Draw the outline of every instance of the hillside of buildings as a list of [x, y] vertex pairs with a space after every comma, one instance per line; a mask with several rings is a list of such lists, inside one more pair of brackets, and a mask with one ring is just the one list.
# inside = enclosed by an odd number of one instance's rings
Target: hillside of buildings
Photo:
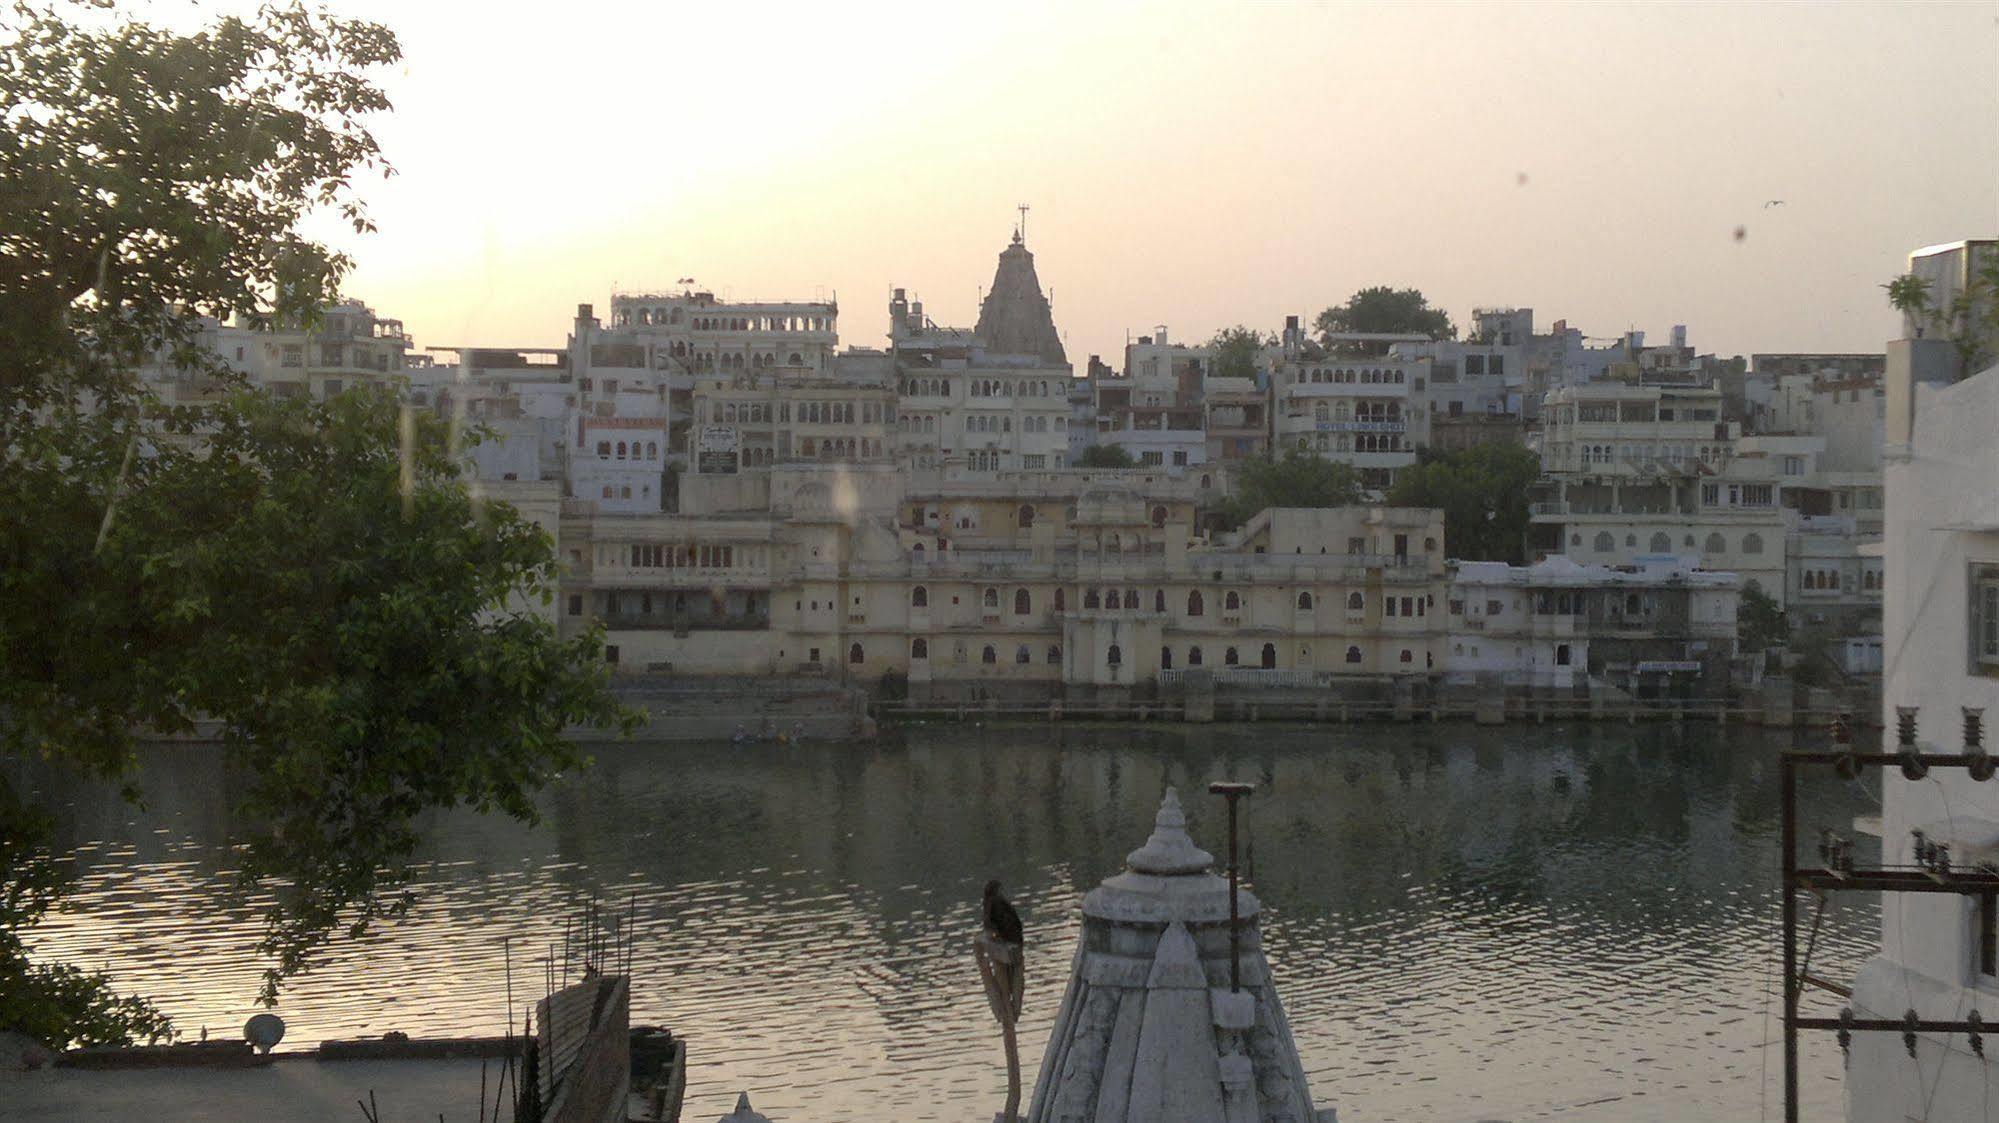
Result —
[[[389, 385], [413, 404], [475, 424], [485, 437], [466, 454], [478, 488], [525, 511], [553, 536], [567, 568], [549, 615], [565, 635], [601, 625], [616, 674], [632, 683], [815, 675], [881, 697], [935, 702], [1168, 697], [1191, 681], [1411, 699], [1494, 686], [1561, 697], [1605, 690], [1640, 698], [1729, 698], [1787, 671], [1818, 685], [1863, 685], [1880, 667], [1883, 354], [1701, 355], [1677, 326], [1662, 345], [1635, 331], [1603, 340], [1524, 308], [1475, 308], [1464, 332], [1306, 330], [1304, 318], [1203, 343], [1175, 340], [1164, 325], [1132, 340], [1116, 369], [1096, 354], [1070, 365], [1028, 246], [1017, 232], [1001, 252], [975, 327], [941, 326], [903, 289], [893, 291], [887, 340], [841, 348], [836, 303], [730, 301], [699, 289], [614, 293], [606, 311], [581, 303], [567, 338], [537, 350], [416, 345], [399, 323], [353, 301], [332, 305], [308, 331], [209, 324], [203, 342], [226, 364], [271, 393], [324, 398], [359, 385]], [[1483, 446], [1512, 446], [1538, 459], [1538, 477], [1515, 502], [1527, 533], [1500, 559], [1454, 553], [1442, 510], [1388, 506], [1396, 481], [1419, 464]], [[1341, 465], [1342, 500], [1308, 497], [1229, 517], [1246, 463], [1298, 456]], [[163, 362], [145, 372], [168, 400], [199, 400], [218, 387]]]

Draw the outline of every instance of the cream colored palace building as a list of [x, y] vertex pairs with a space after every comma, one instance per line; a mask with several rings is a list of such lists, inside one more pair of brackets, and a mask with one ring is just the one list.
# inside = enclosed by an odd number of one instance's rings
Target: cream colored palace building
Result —
[[620, 673], [763, 674], [800, 671], [844, 675], [872, 685], [886, 673], [906, 675], [919, 696], [981, 685], [991, 694], [1053, 694], [1070, 687], [1149, 688], [1190, 669], [1282, 685], [1426, 674], [1441, 668], [1446, 570], [1440, 511], [1358, 507], [1262, 512], [1224, 542], [1206, 542], [1192, 532], [1199, 489], [1189, 479], [1142, 471], [899, 472], [890, 466], [783, 466], [770, 471], [767, 509], [734, 511], [735, 494], [722, 480], [684, 479], [680, 514], [603, 519], [571, 501], [559, 523], [559, 549], [568, 562], [559, 608], [565, 633], [603, 623], [610, 656]]

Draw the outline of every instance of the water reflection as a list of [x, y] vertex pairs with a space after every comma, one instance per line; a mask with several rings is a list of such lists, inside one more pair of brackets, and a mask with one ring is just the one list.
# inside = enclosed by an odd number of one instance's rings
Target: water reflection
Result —
[[[563, 918], [592, 897], [638, 915], [636, 1019], [668, 1024], [694, 1041], [690, 1119], [722, 1114], [737, 1088], [753, 1089], [758, 1107], [789, 1119], [956, 1118], [995, 1100], [1004, 1077], [967, 946], [982, 881], [998, 876], [1023, 912], [1035, 956], [1021, 1048], [1038, 1059], [1066, 972], [1079, 898], [1143, 839], [1162, 790], [1231, 775], [1262, 784], [1246, 824], [1257, 889], [1269, 908], [1266, 940], [1317, 1095], [1369, 1120], [1565, 1115], [1609, 1119], [1749, 1116], [1775, 1091], [1780, 1062], [1768, 993], [1775, 947], [1776, 742], [1738, 730], [1558, 726], [1090, 731], [936, 726], [863, 747], [626, 746], [600, 750], [598, 766], [549, 793], [539, 831], [465, 812], [431, 823], [418, 912], [372, 938], [344, 945], [285, 996], [292, 1043], [381, 1031], [486, 1033], [505, 1022], [503, 940], [514, 956], [517, 994], [543, 985], [530, 960], [561, 942]], [[65, 807], [64, 841], [77, 848], [81, 890], [39, 937], [48, 952], [113, 970], [120, 984], [154, 996], [189, 1030], [232, 1031], [250, 1013], [257, 982], [255, 902], [227, 901], [228, 784], [209, 749], [161, 746], [144, 760], [149, 810], [135, 813], [104, 788], [29, 775]], [[1837, 977], [1867, 953], [1872, 907], [1829, 914], [1818, 962]], [[1805, 822], [1839, 824], [1873, 808], [1864, 790], [1830, 781], [1805, 793]], [[1808, 1095], [1820, 1111], [1839, 1104], [1837, 1049], [1811, 1041]], [[1222, 845], [1220, 804], [1189, 795], [1191, 827], [1212, 849]]]

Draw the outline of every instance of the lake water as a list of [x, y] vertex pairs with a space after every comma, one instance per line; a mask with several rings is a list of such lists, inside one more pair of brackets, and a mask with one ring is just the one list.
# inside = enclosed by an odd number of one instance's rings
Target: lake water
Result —
[[[1776, 1017], [1778, 741], [1751, 730], [1612, 726], [1062, 729], [938, 725], [855, 746], [628, 745], [596, 749], [597, 765], [548, 793], [540, 828], [459, 812], [431, 822], [414, 914], [333, 951], [284, 995], [289, 1047], [358, 1034], [488, 1034], [504, 1029], [508, 949], [517, 998], [541, 994], [547, 950], [591, 898], [636, 913], [634, 1021], [666, 1024], [692, 1042], [688, 1120], [721, 1116], [742, 1088], [776, 1120], [984, 1120], [999, 1106], [1005, 1072], [969, 949], [982, 882], [1000, 877], [1028, 925], [1031, 975], [1021, 1045], [1029, 1085], [1064, 985], [1081, 896], [1143, 842], [1165, 785], [1181, 787], [1197, 841], [1221, 854], [1225, 816], [1205, 783], [1230, 776], [1259, 784], [1247, 821], [1268, 951], [1317, 1100], [1350, 1120], [1779, 1118], [1782, 1057]], [[143, 757], [144, 812], [101, 787], [27, 775], [63, 812], [64, 843], [77, 849], [78, 892], [36, 935], [37, 951], [112, 971], [119, 986], [153, 996], [186, 1033], [233, 1034], [252, 1012], [259, 981], [254, 904], [227, 900], [230, 783], [208, 747], [160, 746]], [[1877, 916], [1872, 902], [1828, 912], [1814, 968], [1841, 979], [1870, 951]], [[1878, 807], [1868, 790], [1825, 776], [1801, 800], [1806, 838]], [[1815, 1034], [1805, 1039], [1807, 1115], [1836, 1113], [1841, 1102], [1838, 1047]]]

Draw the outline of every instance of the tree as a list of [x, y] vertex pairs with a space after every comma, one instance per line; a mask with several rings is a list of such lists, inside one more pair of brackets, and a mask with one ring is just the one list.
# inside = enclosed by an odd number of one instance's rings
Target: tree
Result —
[[1529, 523], [1528, 489], [1542, 474], [1538, 455], [1521, 445], [1495, 442], [1447, 452], [1421, 451], [1418, 463], [1400, 472], [1386, 495], [1390, 505], [1442, 509], [1445, 516], [1445, 543], [1453, 557], [1463, 560], [1485, 560], [1522, 564]]
[[1279, 507], [1300, 508], [1325, 508], [1359, 504], [1362, 495], [1359, 474], [1351, 464], [1325, 459], [1293, 448], [1281, 458], [1264, 457], [1242, 461], [1234, 493], [1218, 511], [1226, 526], [1239, 527], [1263, 509]]
[[1239, 325], [1218, 331], [1208, 342], [1208, 346], [1215, 350], [1214, 373], [1217, 377], [1255, 379], [1258, 358], [1268, 340], [1253, 329]]
[[1887, 292], [1892, 307], [1917, 321], [1919, 337], [1927, 320], [1930, 309], [1930, 281], [1912, 274], [1905, 274], [1882, 286]]
[[1077, 463], [1079, 467], [1094, 468], [1123, 469], [1133, 467], [1134, 462], [1129, 452], [1120, 445], [1092, 445], [1085, 448], [1079, 456]]
[[1774, 598], [1763, 592], [1758, 582], [1752, 579], [1742, 587], [1738, 611], [1738, 639], [1743, 650], [1748, 653], [1757, 653], [1772, 647], [1785, 645], [1790, 638], [1790, 626], [1782, 607]]
[[1401, 333], [1424, 334], [1434, 339], [1455, 338], [1456, 330], [1446, 311], [1430, 308], [1422, 292], [1417, 289], [1396, 290], [1385, 286], [1375, 286], [1358, 291], [1345, 304], [1326, 308], [1315, 318], [1314, 326], [1323, 342], [1329, 344], [1333, 333]]
[[1887, 292], [1891, 306], [1914, 323], [1918, 339], [1933, 330], [1952, 344], [1956, 356], [1959, 379], [1981, 372], [1992, 361], [1999, 346], [1999, 258], [1989, 254], [1975, 258], [1964, 284], [1944, 306], [1935, 304], [1929, 280], [1910, 274], [1901, 275], [1882, 286]]
[[[297, 233], [307, 215], [331, 211], [362, 232], [372, 228], [351, 186], [357, 173], [387, 171], [363, 118], [388, 104], [367, 74], [400, 56], [388, 29], [290, 5], [180, 35], [90, 6], [16, 9], [19, 26], [0, 53], [0, 357], [0, 744], [0, 754], [46, 756], [130, 787], [138, 729], [175, 734], [211, 718], [245, 779], [237, 805], [243, 887], [268, 894], [266, 999], [332, 935], [400, 912], [419, 815], [461, 804], [533, 820], [533, 791], [582, 759], [560, 733], [568, 725], [628, 726], [633, 717], [610, 696], [596, 633], [564, 641], [532, 607], [549, 599], [558, 568], [548, 536], [506, 505], [475, 502], [461, 479], [456, 438], [443, 422], [407, 411], [385, 393], [357, 391], [325, 403], [275, 400], [248, 389], [198, 343], [201, 316], [308, 324], [347, 270], [347, 258]], [[160, 1027], [144, 1010], [121, 1010], [88, 977], [55, 968], [70, 996], [45, 991], [36, 1013], [5, 1006], [0, 1024], [56, 1036], [146, 1036]], [[13, 816], [0, 897], [51, 892], [26, 856], [46, 850], [45, 821]], [[131, 373], [153, 355], [234, 392], [193, 407], [162, 401]], [[4, 914], [0, 957], [38, 912]]]

